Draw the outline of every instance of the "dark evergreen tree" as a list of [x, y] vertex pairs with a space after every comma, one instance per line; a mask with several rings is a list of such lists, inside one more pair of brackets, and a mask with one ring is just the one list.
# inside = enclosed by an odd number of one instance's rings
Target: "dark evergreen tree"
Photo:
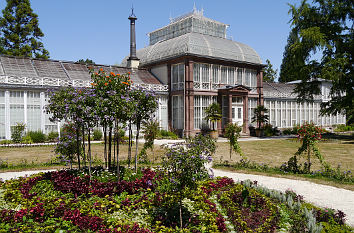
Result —
[[267, 59], [266, 62], [267, 66], [264, 68], [263, 73], [263, 81], [270, 82], [274, 82], [276, 78], [277, 74], [277, 69], [275, 70], [273, 69], [273, 65], [269, 62], [271, 61]]
[[279, 82], [288, 82], [292, 81], [297, 80], [299, 79], [298, 72], [297, 72], [299, 68], [300, 67], [304, 66], [304, 59], [299, 56], [302, 59], [295, 59], [298, 57], [296, 57], [291, 49], [293, 44], [298, 42], [299, 40], [297, 31], [293, 28], [290, 32], [287, 41], [287, 45], [285, 46], [285, 50], [284, 50], [282, 63], [280, 67]]
[[96, 63], [92, 60], [87, 58], [86, 60], [82, 59], [80, 59], [76, 62], [83, 64], [88, 64], [93, 65]]
[[7, 5], [2, 12], [3, 15], [0, 19], [0, 53], [9, 55], [18, 56], [30, 57], [45, 58], [45, 59], [49, 58], [49, 53], [44, 47], [41, 39], [44, 35], [39, 27], [38, 22], [38, 15], [34, 13], [31, 8], [29, 0], [7, 0]]
[[349, 121], [354, 121], [354, 89], [353, 64], [354, 38], [353, 17], [354, 1], [350, 0], [313, 0], [311, 4], [303, 0], [299, 7], [290, 4], [291, 23], [292, 27], [291, 33], [294, 33], [298, 38], [289, 38], [287, 47], [290, 55], [285, 56], [288, 60], [284, 59], [282, 66], [281, 77], [281, 81], [285, 80], [286, 74], [293, 78], [295, 76], [303, 81], [297, 85], [295, 91], [298, 93], [299, 101], [308, 100], [312, 100], [314, 95], [320, 93], [318, 82], [318, 78], [326, 79], [331, 81], [332, 85], [330, 93], [331, 97], [330, 101], [322, 104], [321, 114], [337, 113], [345, 110]]

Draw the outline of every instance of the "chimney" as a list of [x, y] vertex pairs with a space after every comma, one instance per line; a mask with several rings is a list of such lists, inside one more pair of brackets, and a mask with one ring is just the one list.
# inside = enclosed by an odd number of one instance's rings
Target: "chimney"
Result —
[[127, 63], [128, 68], [133, 68], [137, 69], [139, 66], [139, 60], [136, 55], [136, 45], [135, 26], [135, 22], [137, 19], [133, 11], [133, 7], [132, 9], [132, 12], [128, 19], [130, 20], [130, 56]]

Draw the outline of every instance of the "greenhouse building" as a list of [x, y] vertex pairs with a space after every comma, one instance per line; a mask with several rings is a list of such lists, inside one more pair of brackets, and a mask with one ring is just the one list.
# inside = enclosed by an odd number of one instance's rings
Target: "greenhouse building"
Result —
[[[193, 10], [189, 13], [171, 20], [166, 26], [149, 33], [150, 43], [147, 47], [136, 50], [135, 39], [135, 23], [137, 19], [133, 13], [129, 18], [131, 29], [130, 55], [123, 60], [121, 66], [95, 65], [95, 69], [103, 68], [106, 72], [123, 73], [131, 72], [131, 78], [134, 84], [156, 92], [159, 96], [159, 107], [155, 115], [163, 129], [175, 130], [184, 136], [192, 136], [211, 126], [205, 119], [205, 110], [212, 102], [218, 102], [222, 110], [222, 119], [216, 126], [220, 135], [228, 122], [238, 123], [243, 126], [243, 134], [249, 134], [249, 127], [256, 124], [251, 120], [257, 105], [265, 105], [269, 110], [270, 123], [279, 128], [288, 128], [294, 125], [312, 121], [321, 126], [328, 126], [336, 124], [345, 124], [345, 116], [340, 114], [328, 116], [319, 116], [321, 102], [329, 101], [329, 91], [332, 83], [321, 79], [321, 95], [316, 96], [313, 102], [296, 103], [296, 96], [293, 92], [296, 83], [271, 83], [263, 82], [263, 71], [264, 65], [256, 51], [248, 45], [228, 39], [226, 33], [228, 25], [205, 17], [202, 11]], [[86, 65], [73, 62], [16, 57], [0, 55], [0, 139], [11, 139], [11, 127], [20, 122], [26, 124], [28, 131], [40, 130], [46, 133], [60, 130], [60, 123], [49, 121], [50, 116], [43, 111], [47, 101], [47, 90], [61, 86], [88, 87], [90, 83], [90, 74]]]

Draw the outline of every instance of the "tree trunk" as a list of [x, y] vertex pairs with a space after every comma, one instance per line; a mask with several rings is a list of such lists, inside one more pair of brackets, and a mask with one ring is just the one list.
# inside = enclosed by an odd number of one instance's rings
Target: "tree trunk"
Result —
[[230, 160], [231, 162], [232, 152], [232, 146], [230, 142]]
[[85, 138], [84, 125], [82, 128], [82, 140], [83, 154], [83, 166], [86, 167], [86, 161], [85, 146]]
[[113, 131], [113, 167], [116, 163], [116, 139], [117, 125], [116, 125], [115, 129]]
[[308, 173], [310, 173], [311, 162], [310, 161], [311, 151], [310, 150], [311, 148], [309, 144], [307, 149], [308, 151]]
[[132, 142], [132, 136], [131, 123], [131, 119], [129, 122], [129, 132], [128, 147], [128, 166], [130, 169], [131, 162]]
[[112, 127], [109, 127], [109, 133], [108, 144], [109, 142], [108, 147], [108, 169], [110, 169], [112, 164], [111, 165], [112, 160], [111, 160], [112, 144]]
[[106, 170], [108, 168], [107, 153], [107, 128], [104, 124], [103, 132], [104, 130], [104, 154], [105, 166]]
[[89, 167], [89, 172], [90, 181], [91, 183], [92, 172], [91, 174], [92, 162], [92, 156], [91, 151], [90, 134], [90, 130], [88, 127], [88, 151]]
[[136, 144], [135, 159], [135, 171], [137, 174], [137, 170], [138, 154], [138, 140], [140, 127], [140, 123], [138, 121], [137, 124], [137, 129], [136, 140]]
[[182, 229], [183, 228], [182, 213], [182, 201], [180, 196], [179, 207], [179, 213], [180, 217], [179, 215], [180, 219], [180, 228]]
[[79, 127], [76, 127], [76, 133], [77, 147], [77, 151], [78, 165], [79, 170], [80, 168], [80, 148], [79, 133]]
[[117, 157], [116, 163], [117, 169], [117, 176], [119, 182], [120, 179], [120, 175], [119, 160], [119, 148], [120, 150], [119, 145], [120, 135], [118, 131], [117, 138], [117, 143], [116, 141], [117, 147], [117, 151], [116, 149]]

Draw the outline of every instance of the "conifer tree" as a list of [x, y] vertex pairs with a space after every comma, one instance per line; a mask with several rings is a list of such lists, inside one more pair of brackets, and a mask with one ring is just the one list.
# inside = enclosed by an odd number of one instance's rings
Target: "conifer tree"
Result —
[[41, 39], [44, 35], [39, 26], [38, 19], [38, 15], [34, 13], [30, 5], [30, 0], [7, 0], [7, 5], [2, 12], [2, 17], [0, 17], [0, 53], [9, 55], [18, 56], [42, 58], [49, 59], [49, 53], [44, 47]]
[[271, 64], [269, 59], [267, 59], [266, 62], [267, 66], [264, 68], [263, 75], [263, 81], [270, 82], [274, 82], [276, 78], [277, 73], [277, 69], [275, 70], [273, 69], [273, 65]]

